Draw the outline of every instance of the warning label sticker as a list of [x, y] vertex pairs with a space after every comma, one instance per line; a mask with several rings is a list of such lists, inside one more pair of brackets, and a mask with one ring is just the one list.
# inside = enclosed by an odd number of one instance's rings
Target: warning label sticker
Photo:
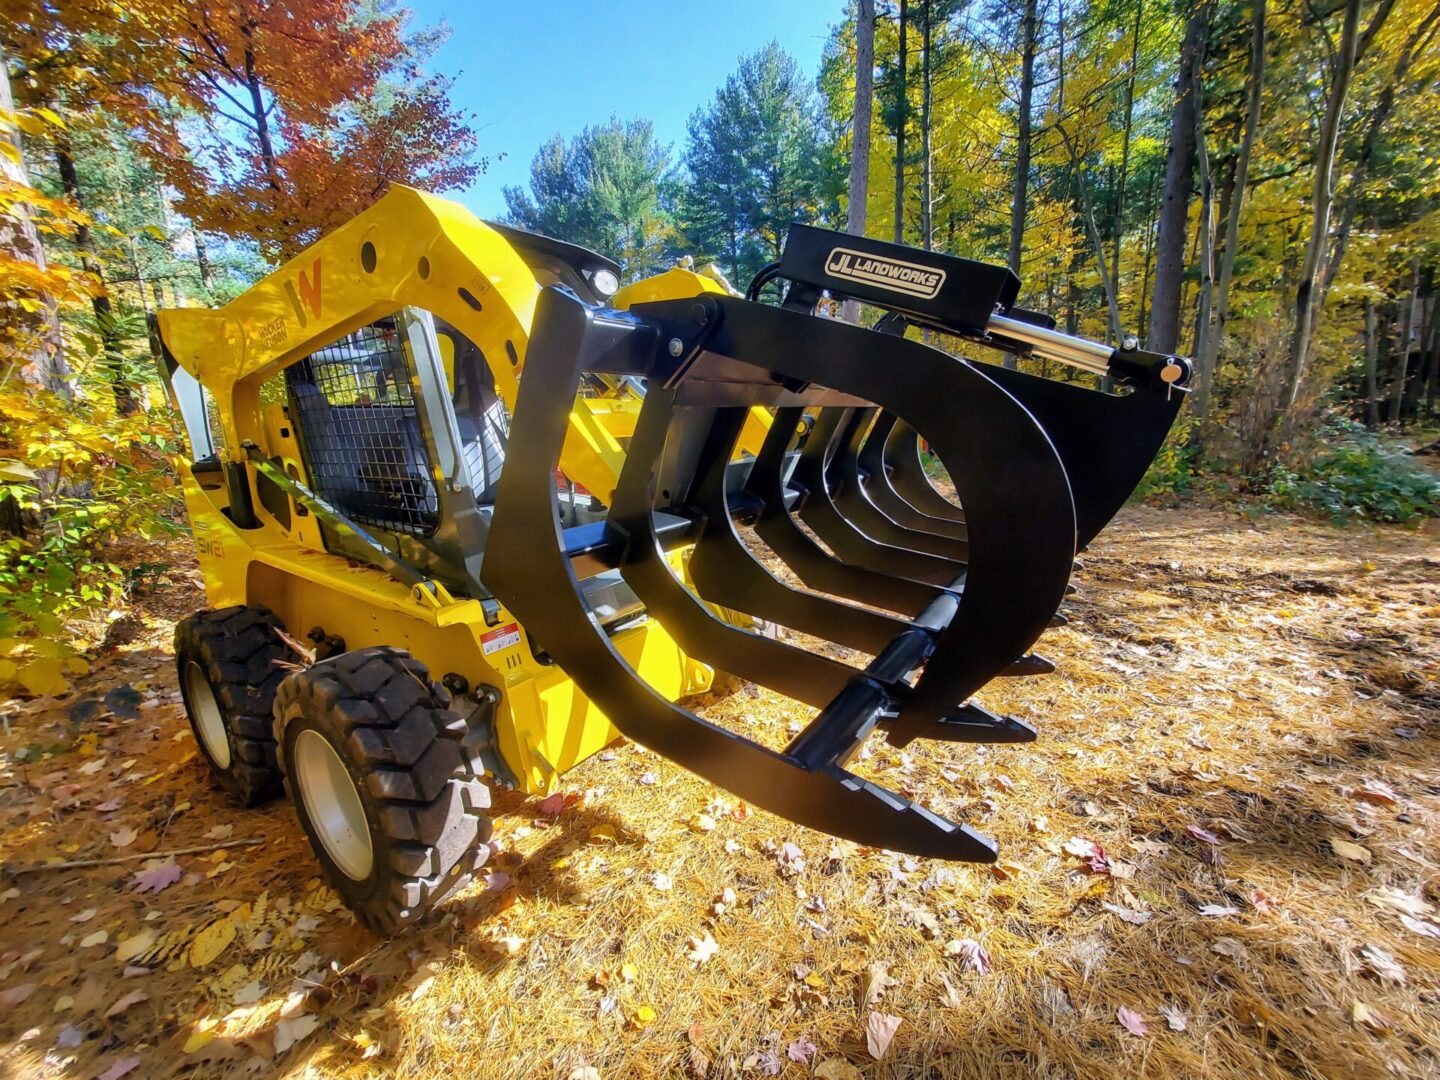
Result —
[[518, 623], [511, 623], [488, 632], [481, 636], [482, 652], [487, 655], [520, 644], [521, 636]]

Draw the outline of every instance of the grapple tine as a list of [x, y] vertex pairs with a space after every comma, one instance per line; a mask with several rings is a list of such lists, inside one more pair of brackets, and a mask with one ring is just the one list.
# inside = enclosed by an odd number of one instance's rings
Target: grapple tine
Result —
[[842, 424], [827, 477], [835, 486], [834, 505], [859, 530], [878, 541], [946, 559], [963, 564], [968, 558], [968, 545], [965, 540], [899, 524], [873, 502], [862, 484], [858, 459], [864, 439], [879, 409], [851, 409], [849, 418]]
[[703, 524], [689, 563], [690, 578], [703, 598], [722, 598], [725, 606], [764, 620], [875, 655], [910, 624], [899, 618], [788, 586], [774, 577], [743, 544], [735, 530], [726, 496], [727, 465], [734, 445], [747, 418], [745, 409], [718, 409], [697, 467], [697, 481], [689, 502], [702, 516]]
[[884, 446], [884, 464], [893, 488], [904, 500], [922, 513], [964, 525], [968, 519], [966, 511], [950, 502], [935, 489], [925, 472], [919, 454], [919, 439], [915, 429], [901, 419], [895, 423]]
[[[620, 569], [626, 583], [689, 655], [811, 705], [823, 707], [845, 688], [858, 671], [838, 660], [736, 627], [718, 618], [678, 580], [666, 562], [653, 519], [656, 474], [675, 412], [675, 391], [652, 385], [647, 391], [610, 509], [609, 521], [629, 539]], [[713, 447], [714, 451], [728, 454], [733, 438], [725, 448]], [[713, 522], [716, 529], [729, 527], [727, 514], [725, 523]]]
[[906, 501], [892, 486], [885, 458], [885, 446], [898, 418], [884, 410], [880, 410], [864, 441], [857, 460], [860, 484], [870, 501], [891, 519], [901, 525], [961, 540], [966, 539], [967, 534], [963, 522], [932, 516], [919, 510]]
[[804, 410], [798, 407], [777, 408], [773, 422], [746, 482], [746, 491], [762, 505], [754, 529], [765, 543], [808, 588], [913, 617], [942, 592], [940, 588], [838, 560], [818, 545], [796, 522], [787, 507], [785, 474], [787, 450], [792, 442]]
[[881, 572], [894, 574], [943, 588], [956, 587], [966, 568], [965, 563], [914, 550], [894, 543], [883, 543], [863, 531], [836, 506], [828, 484], [828, 467], [840, 436], [845, 410], [823, 409], [816, 420], [815, 426], [801, 451], [794, 475], [795, 481], [805, 488], [805, 497], [799, 508], [799, 517], [844, 561]]
[[[997, 848], [989, 839], [967, 827], [949, 822], [895, 793], [848, 773], [837, 763], [847, 756], [845, 743], [822, 755], [777, 753], [726, 730], [662, 698], [629, 666], [585, 606], [565, 548], [554, 481], [569, 412], [583, 368], [604, 369], [617, 352], [629, 352], [617, 327], [598, 326], [594, 312], [552, 288], [541, 293], [515, 409], [508, 466], [502, 475], [483, 571], [498, 596], [624, 734], [756, 805], [803, 825], [868, 845], [939, 858], [994, 862]], [[807, 730], [849, 733], [853, 744], [869, 733], [887, 699], [876, 683], [860, 680], [830, 702]], [[629, 331], [653, 339], [642, 327], [625, 327]]]

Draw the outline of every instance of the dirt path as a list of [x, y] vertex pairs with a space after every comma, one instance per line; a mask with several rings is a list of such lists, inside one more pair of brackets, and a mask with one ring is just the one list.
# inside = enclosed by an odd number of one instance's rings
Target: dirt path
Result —
[[[1282, 518], [1253, 526], [1221, 512], [1132, 510], [1088, 553], [1068, 626], [1048, 632], [1039, 648], [1060, 666], [1057, 675], [995, 684], [981, 700], [1035, 724], [1041, 736], [1031, 747], [876, 747], [859, 768], [1002, 841], [999, 867], [943, 866], [835, 843], [744, 807], [637, 747], [616, 747], [566, 778], [575, 797], [551, 816], [535, 801], [500, 795], [493, 874], [416, 932], [387, 944], [365, 935], [323, 887], [288, 805], [239, 812], [210, 787], [179, 707], [168, 641], [172, 619], [202, 603], [192, 570], [177, 568], [166, 594], [145, 599], [133, 639], [104, 657], [69, 699], [4, 703], [9, 729], [0, 744], [0, 1076], [314, 1075], [532, 1077], [689, 1075], [878, 1076], [1408, 1077], [1440, 1074], [1440, 858], [1435, 840], [1440, 819], [1440, 539], [1407, 531], [1342, 531]], [[769, 693], [740, 693], [710, 711], [764, 738], [782, 740], [797, 711]], [[138, 854], [153, 860], [14, 875], [18, 867]], [[166, 852], [240, 840], [260, 843], [170, 858]], [[882, 1062], [866, 1047], [899, 1019]]]

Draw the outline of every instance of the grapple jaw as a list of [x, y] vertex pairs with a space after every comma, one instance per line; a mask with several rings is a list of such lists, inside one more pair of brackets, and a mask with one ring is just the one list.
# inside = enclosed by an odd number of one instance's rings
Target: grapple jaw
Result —
[[[1077, 549], [1114, 513], [1153, 456], [1175, 413], [1164, 392], [1147, 386], [1121, 398], [971, 363], [913, 341], [786, 309], [719, 296], [639, 305], [630, 314], [590, 307], [560, 288], [541, 293], [481, 576], [536, 641], [627, 736], [758, 806], [805, 825], [867, 845], [946, 859], [994, 861], [994, 843], [846, 770], [846, 764], [877, 727], [897, 747], [920, 737], [959, 742], [1024, 742], [1036, 736], [1026, 724], [990, 713], [969, 699], [992, 678], [1048, 670], [1051, 665], [1027, 652], [1051, 622], [1064, 596]], [[562, 528], [554, 480], [572, 402], [585, 372], [645, 379], [646, 395], [604, 527], [604, 541], [631, 590], [688, 655], [794, 698], [815, 712], [784, 749], [771, 749], [710, 722], [654, 692], [628, 664], [581, 598], [580, 575], [595, 561], [593, 536], [580, 559], [573, 531]], [[863, 668], [717, 618], [712, 603], [870, 655]], [[749, 407], [774, 409], [769, 437], [748, 470], [734, 468], [735, 447]], [[942, 497], [925, 476], [916, 439], [925, 439], [953, 479], [959, 506]], [[760, 540], [805, 587], [796, 589], [771, 573], [737, 531], [737, 521], [752, 523]], [[687, 587], [666, 557], [677, 543], [690, 546]], [[1109, 482], [1075, 475], [1092, 467], [1123, 473]], [[818, 411], [806, 433], [805, 410]]]

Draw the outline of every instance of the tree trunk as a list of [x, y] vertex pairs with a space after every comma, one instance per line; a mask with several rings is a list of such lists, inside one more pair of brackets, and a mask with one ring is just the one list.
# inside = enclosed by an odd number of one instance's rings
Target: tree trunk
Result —
[[1150, 309], [1148, 299], [1151, 280], [1156, 236], [1158, 231], [1158, 220], [1159, 208], [1155, 201], [1156, 185], [1153, 180], [1148, 193], [1147, 202], [1152, 208], [1147, 220], [1144, 255], [1141, 279], [1141, 290], [1137, 309], [1140, 321], [1139, 335], [1143, 340], [1148, 337]]
[[904, 242], [905, 140], [908, 115], [908, 92], [907, 87], [908, 73], [907, 40], [908, 0], [900, 0], [899, 14], [898, 81], [895, 164], [894, 219], [894, 242], [899, 244]]
[[1196, 102], [1195, 88], [1201, 54], [1208, 29], [1205, 4], [1196, 4], [1191, 10], [1182, 41], [1175, 95], [1172, 112], [1156, 249], [1155, 278], [1151, 303], [1147, 347], [1156, 352], [1172, 353], [1178, 345], [1181, 288], [1184, 270], [1189, 201], [1195, 164]]
[[1378, 397], [1378, 361], [1377, 320], [1376, 307], [1373, 298], [1367, 296], [1365, 303], [1364, 357], [1365, 396], [1364, 409], [1365, 425], [1374, 430], [1379, 425]]
[[[1198, 65], [1194, 85], [1196, 133], [1196, 159], [1201, 191], [1200, 219], [1198, 224], [1200, 256], [1200, 276], [1194, 354], [1197, 359], [1197, 390], [1193, 408], [1198, 424], [1203, 428], [1208, 410], [1213, 380], [1210, 346], [1215, 276], [1215, 192], [1204, 119], [1203, 79]], [[1204, 437], [1197, 428], [1196, 444]]]
[[[857, 39], [856, 82], [849, 185], [849, 204], [847, 210], [847, 231], [853, 235], [864, 236], [867, 211], [870, 143], [873, 103], [874, 36], [874, 0], [858, 0], [856, 31]], [[847, 300], [844, 307], [846, 321], [858, 324], [861, 306], [854, 300]]]
[[1403, 312], [1403, 318], [1395, 352], [1394, 381], [1392, 385], [1389, 418], [1396, 427], [1403, 430], [1404, 426], [1403, 408], [1408, 375], [1412, 339], [1415, 333], [1419, 312], [1420, 263], [1417, 257], [1412, 259], [1410, 288]]
[[[1281, 401], [1282, 418], [1288, 434], [1294, 422], [1294, 412], [1306, 371], [1318, 307], [1315, 294], [1321, 259], [1326, 247], [1334, 194], [1334, 170], [1337, 148], [1351, 80], [1361, 49], [1359, 26], [1360, 0], [1345, 0], [1344, 18], [1340, 43], [1335, 55], [1327, 103], [1316, 150], [1310, 230], [1295, 296], [1296, 321], [1288, 356], [1285, 388]], [[1371, 40], [1390, 10], [1391, 0], [1383, 0], [1365, 33], [1366, 44]]]
[[[265, 105], [263, 97], [263, 85], [258, 73], [254, 51], [247, 45], [243, 55], [246, 84], [251, 100], [251, 112], [263, 174], [269, 187], [277, 193], [282, 191], [273, 143], [268, 121], [269, 111]], [[252, 29], [248, 25], [241, 31], [248, 40], [252, 35]]]
[[1027, 214], [1028, 185], [1032, 148], [1032, 122], [1031, 113], [1034, 84], [1034, 72], [1037, 47], [1037, 0], [1025, 0], [1021, 24], [1021, 79], [1019, 93], [1016, 157], [1011, 214], [1009, 245], [1007, 264], [1013, 273], [1020, 274], [1024, 231]]
[[[63, 353], [63, 340], [56, 301], [52, 296], [37, 297], [42, 309], [32, 314], [18, 308], [3, 310], [5, 322], [12, 327], [26, 327], [25, 332], [10, 341], [12, 347], [19, 345], [14, 356], [5, 360], [0, 385], [7, 385], [12, 375], [18, 375], [22, 382], [63, 394], [68, 391], [64, 378], [69, 372]], [[0, 252], [20, 262], [28, 262], [42, 272], [48, 269], [46, 252], [27, 205], [19, 200], [7, 215], [0, 216]], [[15, 111], [9, 79], [8, 60], [0, 50], [0, 139], [16, 148], [15, 158], [0, 153], [0, 179], [21, 187], [30, 187], [24, 163], [23, 148], [19, 131], [3, 119]]]
[[933, 174], [931, 122], [932, 102], [932, 45], [931, 0], [922, 0], [922, 103], [921, 110], [922, 169], [921, 218], [922, 247], [927, 251], [933, 248], [932, 198]]
[[1426, 354], [1423, 415], [1427, 418], [1434, 417], [1437, 394], [1440, 390], [1440, 296], [1431, 296]]
[[1398, 89], [1405, 87], [1409, 69], [1417, 55], [1424, 55], [1440, 24], [1440, 3], [1436, 3], [1424, 18], [1417, 23], [1402, 47], [1391, 76], [1384, 86], [1370, 113], [1360, 148], [1351, 170], [1336, 235], [1326, 262], [1323, 282], [1317, 307], [1322, 305], [1339, 272], [1348, 244], [1356, 214], [1363, 201], [1363, 188], [1384, 126], [1393, 111]]
[[[123, 351], [119, 338], [115, 313], [108, 293], [105, 289], [102, 268], [95, 252], [93, 236], [88, 225], [80, 224], [76, 229], [74, 240], [83, 270], [94, 276], [100, 287], [92, 299], [92, 308], [101, 336], [117, 412], [122, 416], [130, 416], [138, 410], [138, 402], [126, 375]], [[72, 150], [67, 136], [58, 133], [54, 140], [57, 169], [65, 195], [83, 210], [84, 203]]]
[[213, 270], [208, 258], [208, 254], [202, 231], [192, 226], [192, 233], [194, 240], [198, 268], [202, 284], [207, 294], [207, 299], [213, 299], [214, 281]]
[[1431, 328], [1434, 320], [1436, 297], [1432, 295], [1428, 298], [1417, 296], [1415, 339], [1416, 362], [1414, 375], [1409, 380], [1402, 404], [1402, 415], [1413, 417], [1418, 421], [1423, 419], [1422, 407], [1425, 391], [1425, 381], [1428, 371], [1429, 344], [1432, 336]]
[[1203, 384], [1204, 400], [1195, 404], [1202, 429], [1206, 421], [1221, 347], [1229, 316], [1229, 298], [1238, 248], [1238, 233], [1252, 154], [1261, 114], [1265, 65], [1266, 27], [1266, 0], [1258, 0], [1253, 16], [1248, 79], [1247, 108], [1232, 188], [1226, 209], [1224, 237], [1214, 301], [1214, 319], [1206, 337], [1205, 348], [1197, 351], [1199, 365], [1207, 374]]
[[1139, 48], [1144, 9], [1144, 0], [1136, 0], [1135, 19], [1132, 30], [1130, 61], [1126, 84], [1121, 159], [1118, 175], [1115, 182], [1116, 200], [1113, 228], [1114, 236], [1111, 257], [1111, 280], [1116, 292], [1114, 309], [1117, 314], [1112, 321], [1111, 340], [1119, 343], [1123, 335], [1118, 316], [1121, 249], [1124, 230], [1125, 201], [1131, 150], [1134, 110], [1134, 93], [1138, 70]]

